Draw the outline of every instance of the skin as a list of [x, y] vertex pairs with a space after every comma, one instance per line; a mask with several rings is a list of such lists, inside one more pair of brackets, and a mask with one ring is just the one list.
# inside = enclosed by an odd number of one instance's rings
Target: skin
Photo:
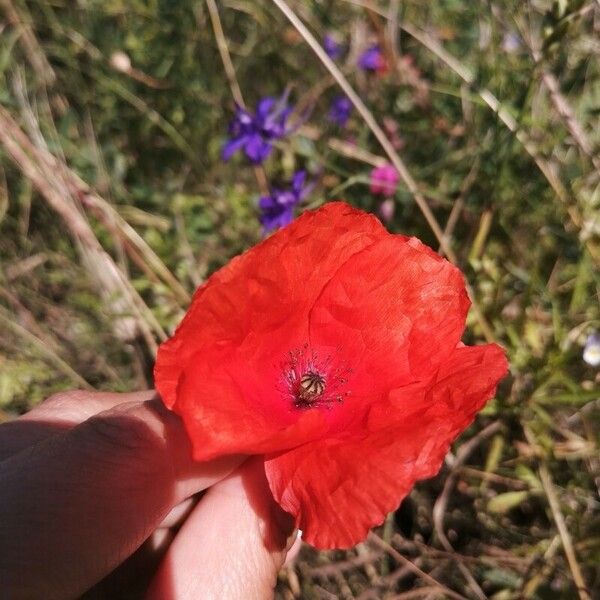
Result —
[[37, 598], [56, 599], [74, 598], [139, 597], [166, 600], [184, 600], [195, 598], [261, 599], [272, 598], [277, 574], [295, 537], [291, 518], [273, 502], [260, 460], [233, 456], [199, 464], [191, 459], [190, 445], [180, 419], [164, 407], [153, 391], [125, 394], [78, 392], [55, 395], [21, 418], [0, 425], [0, 579], [3, 599]]

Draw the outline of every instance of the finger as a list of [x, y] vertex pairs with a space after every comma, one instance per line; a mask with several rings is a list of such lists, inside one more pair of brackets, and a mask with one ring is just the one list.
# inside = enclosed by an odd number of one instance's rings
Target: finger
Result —
[[180, 503], [174, 507], [147, 540], [126, 560], [82, 596], [80, 600], [96, 600], [121, 597], [138, 598], [142, 596], [176, 534], [177, 530], [189, 515], [192, 510], [197, 503], [201, 493]]
[[296, 537], [292, 534], [293, 520], [274, 502], [266, 480], [262, 460], [253, 459], [248, 461], [233, 474], [210, 489], [187, 519], [170, 547], [146, 597], [152, 600], [190, 600], [198, 598], [238, 600], [262, 600], [273, 597], [277, 574], [285, 559], [287, 549]]
[[136, 552], [120, 565], [106, 577], [81, 596], [79, 600], [102, 600], [118, 598], [142, 598], [151, 580], [175, 535], [173, 531], [166, 529], [157, 529]]
[[299, 554], [303, 544], [300, 531], [297, 531], [298, 534], [293, 542], [286, 555], [284, 566], [290, 567], [294, 565]]
[[96, 600], [119, 597], [136, 598], [141, 597], [148, 586], [168, 548], [175, 536], [177, 530], [189, 515], [192, 510], [197, 503], [201, 493], [182, 502], [172, 509], [158, 527], [134, 554], [83, 595], [81, 600]]
[[168, 514], [159, 525], [160, 528], [167, 529], [177, 528], [185, 521], [198, 502], [198, 497], [194, 496], [185, 500], [172, 508]]
[[29, 448], [0, 463], [0, 580], [9, 597], [27, 597], [61, 598], [76, 596], [100, 579], [133, 552], [156, 528], [173, 506], [195, 493], [219, 481], [238, 465], [241, 457], [229, 457], [206, 463], [194, 463], [191, 458], [190, 445], [179, 418], [156, 401], [125, 403], [97, 415], [68, 431]]
[[81, 390], [72, 391], [55, 394], [24, 415], [14, 420], [0, 424], [0, 462], [24, 449], [42, 441], [51, 436], [69, 429], [94, 415], [126, 402], [142, 402], [156, 397], [156, 392], [152, 390], [130, 393], [93, 392]]

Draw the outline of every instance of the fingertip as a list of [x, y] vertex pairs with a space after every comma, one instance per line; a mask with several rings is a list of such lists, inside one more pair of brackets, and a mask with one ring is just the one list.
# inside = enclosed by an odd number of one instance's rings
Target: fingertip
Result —
[[170, 548], [148, 592], [148, 598], [166, 600], [185, 600], [199, 597], [256, 600], [272, 597], [279, 569], [283, 566], [287, 553], [297, 536], [292, 518], [275, 503], [267, 483], [262, 459], [253, 458], [248, 460], [229, 477], [210, 488], [183, 526]]

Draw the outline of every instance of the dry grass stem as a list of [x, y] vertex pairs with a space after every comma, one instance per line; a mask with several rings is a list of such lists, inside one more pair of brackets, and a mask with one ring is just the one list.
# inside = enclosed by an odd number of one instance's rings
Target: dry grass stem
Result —
[[436, 580], [430, 575], [422, 570], [411, 561], [398, 552], [395, 548], [383, 540], [372, 531], [368, 537], [369, 542], [382, 549], [398, 562], [404, 565], [413, 573], [419, 577], [425, 582], [438, 589], [448, 597], [458, 600], [467, 600], [464, 596], [448, 588]]
[[573, 578], [580, 600], [593, 600], [585, 583], [575, 552], [569, 532], [565, 522], [549, 471], [543, 462], [539, 468], [540, 479], [549, 503], [553, 518], [556, 524]]
[[32, 67], [40, 81], [44, 84], [52, 85], [56, 79], [56, 75], [43, 52], [32, 28], [29, 23], [29, 18], [23, 18], [19, 11], [24, 12], [25, 8], [21, 6], [17, 9], [11, 0], [0, 0], [0, 6], [3, 10], [9, 23], [20, 33], [19, 40]]
[[[87, 221], [72, 198], [72, 182], [66, 181], [62, 176], [67, 169], [65, 165], [59, 165], [56, 160], [34, 146], [22, 131], [5, 108], [0, 107], [0, 142], [17, 165], [30, 180], [52, 207], [63, 219], [70, 233], [81, 248], [85, 248], [91, 278], [97, 281], [100, 289], [105, 291], [112, 298], [124, 297], [134, 314], [139, 314], [139, 306], [145, 304], [126, 276], [122, 274], [117, 266], [101, 246]], [[152, 353], [156, 352], [157, 346], [145, 319], [137, 319], [137, 323]], [[166, 339], [166, 334], [154, 319], [149, 317], [152, 313], [145, 307], [144, 316], [150, 319], [150, 324], [161, 339]], [[98, 267], [102, 268], [103, 280], [98, 280], [99, 274]], [[104, 270], [105, 265], [110, 265], [108, 273], [113, 272], [113, 277]], [[118, 328], [120, 334], [124, 329]]]
[[[447, 244], [443, 233], [424, 196], [420, 191], [416, 182], [390, 141], [360, 97], [355, 91], [339, 68], [329, 57], [315, 38], [284, 0], [271, 0], [275, 4], [292, 24], [331, 74], [360, 114], [369, 128], [373, 133], [410, 192], [445, 254], [453, 263], [458, 264], [457, 257], [451, 247]], [[491, 342], [495, 340], [495, 336], [482, 311], [476, 302], [472, 288], [468, 286], [469, 295], [473, 304], [473, 309], [483, 334], [487, 341]]]

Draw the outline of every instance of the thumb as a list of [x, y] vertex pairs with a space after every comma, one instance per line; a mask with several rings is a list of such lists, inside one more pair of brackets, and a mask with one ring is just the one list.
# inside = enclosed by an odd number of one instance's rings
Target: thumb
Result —
[[294, 541], [293, 519], [275, 503], [267, 483], [262, 459], [258, 457], [249, 460], [226, 479], [211, 487], [179, 531], [149, 589], [147, 599], [183, 600], [200, 598], [238, 600], [265, 600], [273, 597], [278, 571], [283, 565], [287, 551]]

